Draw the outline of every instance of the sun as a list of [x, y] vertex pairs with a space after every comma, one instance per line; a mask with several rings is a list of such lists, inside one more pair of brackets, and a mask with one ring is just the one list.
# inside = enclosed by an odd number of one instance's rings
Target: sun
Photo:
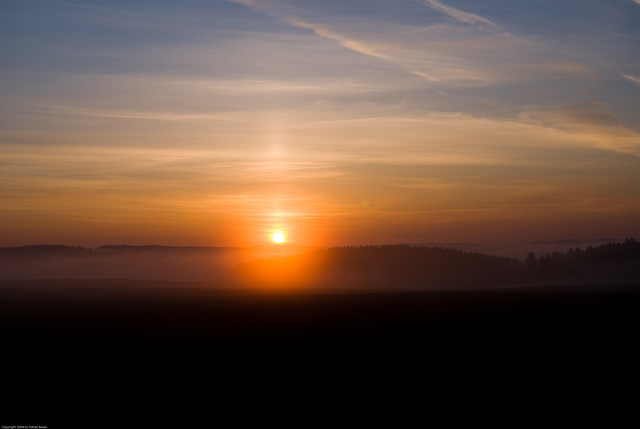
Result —
[[283, 232], [277, 231], [279, 232], [275, 232], [272, 236], [272, 241], [279, 244], [279, 243], [283, 243], [285, 240], [285, 235]]

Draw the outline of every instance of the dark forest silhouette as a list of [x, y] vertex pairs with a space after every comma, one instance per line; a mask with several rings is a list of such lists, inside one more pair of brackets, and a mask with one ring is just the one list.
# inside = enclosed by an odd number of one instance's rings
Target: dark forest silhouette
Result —
[[374, 288], [388, 287], [429, 288], [447, 288], [486, 287], [510, 283], [519, 278], [522, 271], [522, 264], [517, 259], [513, 259], [443, 248], [414, 247], [407, 245], [384, 245], [382, 246], [367, 246], [331, 248], [310, 253], [277, 257], [249, 262], [239, 267], [240, 276], [249, 283], [261, 283], [271, 286], [301, 284], [320, 287]]
[[[554, 283], [631, 283], [640, 281], [640, 243], [631, 237], [622, 242], [570, 249], [565, 252], [554, 252], [538, 256], [531, 251], [524, 261], [516, 259], [448, 248], [402, 245], [338, 247], [259, 259], [241, 263], [233, 270], [233, 279], [243, 283], [261, 286], [296, 286], [364, 288], [482, 288], [529, 284]], [[214, 258], [234, 249], [217, 247], [125, 246], [102, 246], [94, 249], [78, 246], [50, 245], [34, 245], [0, 249], [0, 273], [12, 266], [32, 262], [36, 268], [39, 261], [46, 261], [50, 264], [58, 260], [70, 260], [90, 263], [116, 257], [123, 261], [132, 260], [143, 255], [150, 266], [177, 264], [193, 256]]]
[[592, 282], [640, 282], [640, 243], [633, 238], [628, 238], [624, 242], [604, 244], [596, 247], [588, 246], [584, 250], [577, 247], [566, 252], [555, 252], [543, 255], [537, 258], [533, 251], [529, 253], [525, 261], [527, 273], [526, 280], [541, 282], [570, 280]]
[[570, 249], [566, 252], [555, 252], [538, 257], [531, 251], [524, 262], [516, 259], [463, 251], [447, 248], [398, 245], [347, 247], [332, 248], [308, 254], [275, 257], [268, 260], [253, 261], [243, 265], [240, 270], [251, 281], [262, 281], [269, 284], [287, 282], [287, 268], [295, 270], [292, 279], [306, 274], [305, 283], [319, 286], [437, 288], [480, 288], [552, 282], [583, 283], [627, 283], [640, 281], [640, 244], [632, 237], [621, 243], [610, 243], [594, 247]]

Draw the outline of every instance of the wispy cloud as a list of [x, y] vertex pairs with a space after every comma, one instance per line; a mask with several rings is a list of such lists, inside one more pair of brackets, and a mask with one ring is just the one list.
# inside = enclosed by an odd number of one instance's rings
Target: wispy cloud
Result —
[[[303, 20], [298, 13], [292, 13], [292, 6], [279, 1], [237, 0], [227, 0], [234, 3], [241, 4], [280, 20], [294, 27], [310, 30], [318, 36], [335, 42], [351, 51], [384, 61], [400, 71], [420, 78], [433, 84], [460, 87], [494, 86], [519, 81], [574, 76], [585, 77], [585, 66], [550, 52], [549, 48], [535, 41], [526, 40], [506, 32], [505, 28], [486, 18], [448, 6], [436, 0], [421, 0], [417, 2], [468, 25], [441, 24], [422, 26], [401, 25], [376, 19], [361, 19], [356, 22], [350, 20], [347, 26], [334, 18], [329, 22], [327, 16], [311, 19], [307, 15], [318, 16], [318, 10], [308, 12]], [[381, 34], [376, 30], [383, 26], [394, 29]]]
[[382, 59], [389, 60], [390, 58], [386, 55], [377, 52], [373, 49], [358, 41], [352, 39], [340, 34], [335, 33], [320, 25], [309, 23], [301, 20], [295, 17], [290, 16], [285, 18], [286, 22], [295, 27], [313, 30], [318, 36], [338, 41], [343, 46], [354, 51], [370, 56]]
[[521, 113], [518, 117], [520, 121], [551, 130], [557, 130], [563, 133], [567, 133], [575, 138], [583, 135], [587, 144], [613, 151], [630, 154], [636, 156], [640, 156], [640, 147], [638, 143], [638, 133], [631, 129], [624, 126], [616, 116], [600, 101], [594, 101], [571, 105], [557, 106], [550, 109], [546, 108], [531, 109]]
[[639, 5], [640, 5], [640, 0], [632, 0], [633, 2]]
[[380, 52], [366, 43], [355, 39], [343, 34], [333, 31], [322, 25], [309, 22], [301, 19], [295, 16], [271, 13], [268, 9], [268, 4], [263, 2], [259, 3], [253, 0], [226, 0], [228, 1], [245, 5], [255, 10], [259, 10], [269, 14], [277, 16], [293, 27], [311, 30], [320, 37], [332, 40], [337, 42], [342, 46], [352, 51], [389, 62], [402, 69], [410, 73], [429, 81], [434, 81], [438, 78], [429, 73], [408, 67], [390, 56]]
[[520, 114], [520, 119], [526, 122], [544, 126], [565, 129], [574, 129], [587, 130], [591, 132], [605, 132], [612, 135], [617, 134], [626, 134], [631, 133], [606, 106], [602, 101], [592, 101], [575, 104], [559, 106], [549, 109], [540, 108], [528, 110]]
[[[424, 53], [411, 50], [410, 54], [419, 54], [417, 58], [412, 59], [412, 55], [408, 58], [396, 54], [403, 50], [392, 40], [386, 39], [378, 44], [384, 47], [387, 52], [383, 52], [371, 42], [357, 39], [323, 25], [305, 20], [285, 12], [275, 4], [267, 1], [245, 0], [226, 0], [230, 2], [241, 4], [279, 19], [294, 27], [313, 31], [317, 36], [337, 42], [342, 46], [352, 51], [385, 61], [405, 72], [412, 74], [430, 82], [438, 82], [444, 80], [469, 80], [469, 76], [474, 76], [470, 79], [476, 81], [484, 79], [475, 74], [466, 66], [457, 67], [455, 66], [447, 67], [444, 74], [438, 73], [432, 70], [425, 70], [424, 63], [432, 63], [433, 61], [422, 57]], [[499, 27], [490, 21], [478, 16], [445, 6], [438, 2], [433, 2], [429, 5], [450, 15], [461, 21], [488, 28], [492, 28], [497, 31]], [[464, 77], [459, 75], [464, 70]], [[422, 65], [413, 64], [414, 62], [421, 63]]]
[[[437, 0], [420, 0], [420, 2], [453, 18], [461, 22], [469, 24], [485, 30], [496, 32], [502, 31], [500, 26], [492, 21], [483, 17], [473, 14], [464, 11], [444, 4]], [[640, 0], [634, 0], [639, 2]]]
[[240, 4], [253, 8], [259, 8], [260, 6], [256, 1], [252, 0], [227, 0], [227, 1]]
[[241, 4], [249, 7], [253, 9], [263, 11], [269, 14], [275, 15], [290, 25], [294, 27], [311, 30], [317, 35], [324, 38], [336, 41], [346, 48], [365, 55], [381, 59], [390, 60], [388, 56], [381, 53], [361, 42], [342, 34], [337, 33], [324, 26], [306, 21], [294, 16], [288, 15], [283, 17], [278, 14], [271, 13], [268, 9], [269, 5], [264, 2], [259, 2], [252, 0], [226, 0], [228, 1]]
[[584, 162], [573, 165], [563, 168], [564, 170], [571, 169], [579, 167], [596, 163], [602, 161], [621, 156], [624, 153], [614, 153], [614, 154], [604, 157]]
[[[622, 73], [624, 72], [619, 72], [620, 75], [624, 78], [638, 85], [640, 85], [640, 78], [628, 74]], [[635, 1], [639, 4], [640, 4], [640, 0], [633, 0]]]
[[159, 112], [143, 111], [95, 109], [78, 107], [55, 105], [40, 105], [39, 107], [65, 114], [85, 116], [100, 118], [108, 118], [129, 119], [142, 120], [165, 121], [213, 120], [221, 120], [229, 118], [227, 114], [183, 114], [172, 112]]

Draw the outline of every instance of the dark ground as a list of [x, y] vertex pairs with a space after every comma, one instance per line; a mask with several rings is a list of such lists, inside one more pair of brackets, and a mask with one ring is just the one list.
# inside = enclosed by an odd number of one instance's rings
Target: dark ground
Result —
[[[541, 403], [563, 396], [615, 396], [630, 387], [637, 392], [640, 353], [637, 347], [640, 324], [640, 286], [563, 286], [464, 291], [288, 293], [255, 293], [214, 290], [138, 281], [28, 280], [0, 282], [0, 336], [2, 343], [4, 409], [31, 415], [70, 415], [83, 408], [115, 416], [124, 407], [137, 407], [149, 398], [194, 397], [213, 401], [240, 386], [244, 395], [289, 386], [290, 393], [306, 395], [329, 387], [335, 394], [361, 385], [361, 379], [378, 386], [390, 381], [399, 389], [418, 386], [418, 395], [436, 394], [485, 396], [499, 394], [505, 396], [532, 395], [542, 389]], [[413, 390], [381, 391], [381, 395], [412, 394]]]

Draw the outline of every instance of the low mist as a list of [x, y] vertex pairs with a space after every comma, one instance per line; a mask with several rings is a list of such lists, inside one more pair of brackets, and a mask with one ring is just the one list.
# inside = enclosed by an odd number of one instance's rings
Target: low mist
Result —
[[0, 249], [0, 279], [123, 279], [169, 281], [218, 282], [224, 283], [232, 281], [238, 265], [257, 259], [273, 256], [274, 252], [287, 253], [287, 248], [275, 249], [269, 247], [248, 249], [235, 248], [181, 247], [149, 246], [105, 246], [94, 249], [79, 247], [42, 245]]
[[532, 284], [636, 283], [640, 277], [640, 244], [632, 238], [620, 243], [611, 243], [538, 255], [531, 250], [524, 260], [450, 248], [400, 245], [346, 247], [323, 249], [302, 248], [294, 246], [267, 246], [250, 248], [180, 247], [154, 246], [104, 246], [94, 249], [66, 246], [29, 246], [0, 249], [0, 280], [43, 279], [121, 279], [163, 282], [205, 282], [207, 287], [255, 288], [264, 290], [313, 289], [470, 289], [504, 287]]

